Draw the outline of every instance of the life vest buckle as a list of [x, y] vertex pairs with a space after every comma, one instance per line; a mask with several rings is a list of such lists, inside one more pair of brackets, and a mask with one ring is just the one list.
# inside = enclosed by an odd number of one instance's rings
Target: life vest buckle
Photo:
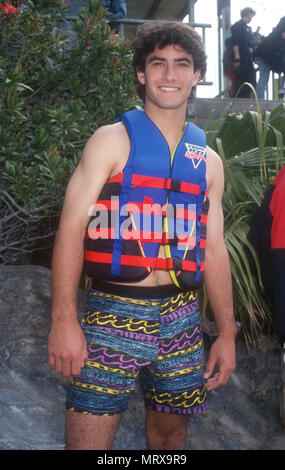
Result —
[[175, 271], [181, 271], [182, 269], [182, 259], [178, 258], [170, 258], [169, 261], [171, 260], [172, 262], [172, 267], [168, 268], [169, 269], [173, 269]]
[[165, 179], [164, 185], [164, 189], [176, 192], [181, 192], [181, 180], [175, 179], [171, 179], [167, 178], [169, 179]]

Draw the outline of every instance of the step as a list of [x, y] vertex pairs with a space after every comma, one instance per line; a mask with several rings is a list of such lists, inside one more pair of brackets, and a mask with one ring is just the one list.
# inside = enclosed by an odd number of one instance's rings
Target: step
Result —
[[[223, 113], [229, 111], [233, 113], [243, 113], [249, 111], [257, 111], [256, 101], [253, 99], [237, 98], [239, 99], [223, 98], [195, 98], [193, 102], [188, 107], [187, 118], [196, 124], [200, 127], [204, 127], [205, 123], [210, 119], [212, 121], [221, 117]], [[261, 112], [274, 110], [283, 100], [259, 100], [259, 104]]]

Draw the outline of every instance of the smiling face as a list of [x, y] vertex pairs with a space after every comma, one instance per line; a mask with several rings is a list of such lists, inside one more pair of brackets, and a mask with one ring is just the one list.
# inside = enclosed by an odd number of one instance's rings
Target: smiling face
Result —
[[194, 62], [191, 54], [187, 53], [184, 49], [177, 45], [169, 45], [160, 50], [157, 46], [147, 57], [144, 71], [137, 70], [137, 76], [140, 83], [145, 86], [145, 106], [157, 106], [162, 109], [175, 109], [187, 106], [187, 102], [193, 86], [198, 83], [200, 75], [200, 70], [194, 71]]

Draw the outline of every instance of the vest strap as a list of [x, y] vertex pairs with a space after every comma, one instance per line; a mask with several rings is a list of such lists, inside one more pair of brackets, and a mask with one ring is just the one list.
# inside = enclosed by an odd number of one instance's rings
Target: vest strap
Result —
[[[127, 255], [121, 255], [121, 265], [133, 266], [158, 269], [165, 270], [171, 270], [180, 271], [178, 270], [196, 272], [197, 268], [197, 263], [193, 261], [183, 260], [179, 258], [154, 258], [137, 256]], [[102, 263], [112, 263], [112, 253], [105, 253], [89, 251], [86, 251], [85, 256], [85, 260], [93, 262]], [[202, 272], [204, 269], [204, 262], [202, 262], [200, 269]]]
[[132, 177], [132, 190], [136, 187], [143, 187], [167, 190], [192, 194], [196, 195], [200, 195], [200, 185], [189, 183], [175, 179], [167, 178], [162, 178], [149, 176], [139, 175], [134, 174]]
[[[152, 242], [157, 243], [164, 245], [173, 245], [175, 246], [180, 245], [195, 246], [196, 238], [189, 235], [184, 236], [182, 235], [177, 235], [176, 233], [156, 232], [133, 230], [124, 230], [121, 237], [125, 240], [131, 240], [144, 243], [148, 243]], [[109, 240], [115, 238], [115, 228], [94, 227], [96, 228], [89, 228], [86, 235], [87, 239], [91, 239], [95, 240], [100, 239], [105, 239]], [[206, 245], [206, 239], [201, 238], [198, 243], [199, 247], [204, 249]]]

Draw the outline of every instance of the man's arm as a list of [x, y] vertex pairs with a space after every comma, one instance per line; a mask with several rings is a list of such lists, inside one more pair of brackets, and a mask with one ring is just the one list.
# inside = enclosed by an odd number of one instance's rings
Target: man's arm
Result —
[[[207, 178], [208, 182], [208, 194], [210, 203], [208, 216], [207, 229], [207, 236], [205, 260], [205, 283], [208, 299], [213, 312], [218, 332], [218, 337], [214, 344], [212, 345], [205, 373], [206, 385], [207, 389], [211, 390], [225, 384], [235, 368], [235, 343], [236, 327], [234, 317], [233, 308], [232, 287], [229, 258], [224, 241], [224, 226], [222, 206], [222, 199], [224, 187], [224, 179], [222, 162], [219, 157], [213, 150], [208, 148]], [[220, 370], [211, 378], [216, 364]]]
[[234, 45], [233, 48], [233, 52], [234, 56], [233, 63], [234, 68], [238, 68], [240, 65], [240, 54], [239, 47], [238, 45]]
[[77, 302], [78, 286], [82, 270], [84, 254], [84, 237], [89, 218], [88, 211], [91, 205], [95, 203], [105, 182], [117, 166], [120, 160], [121, 152], [125, 152], [127, 147], [125, 135], [121, 123], [113, 126], [106, 126], [98, 130], [87, 143], [81, 160], [71, 179], [67, 188], [53, 253], [52, 266], [52, 325], [49, 337], [49, 365], [68, 378], [78, 375], [87, 355], [86, 341], [78, 321]]
[[240, 46], [242, 39], [242, 34], [243, 34], [240, 22], [237, 22], [232, 26], [231, 31], [232, 35], [232, 39], [233, 59], [233, 67], [237, 69], [240, 65]]

